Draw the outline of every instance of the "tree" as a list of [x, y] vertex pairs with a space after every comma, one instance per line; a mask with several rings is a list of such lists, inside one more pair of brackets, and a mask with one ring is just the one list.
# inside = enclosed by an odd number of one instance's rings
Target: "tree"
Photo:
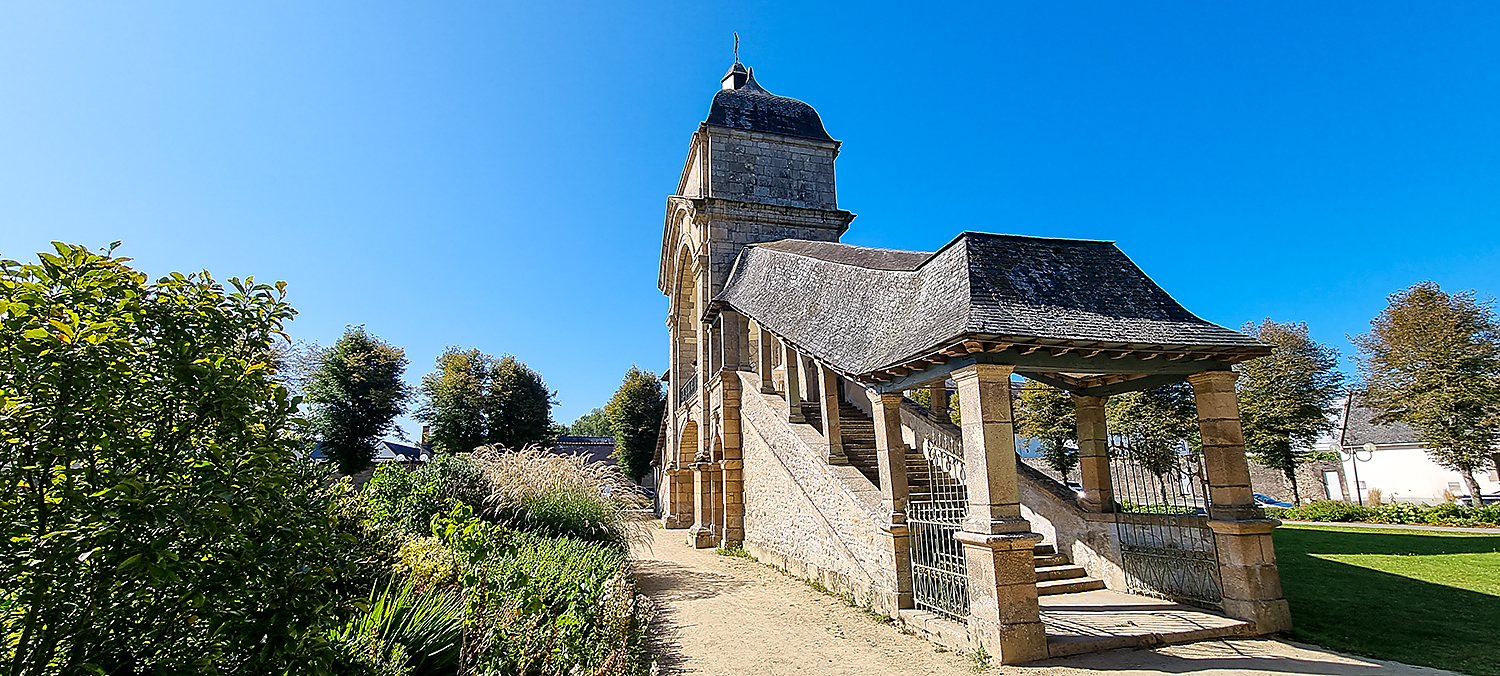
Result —
[[1268, 319], [1258, 326], [1252, 322], [1244, 325], [1242, 331], [1275, 348], [1272, 355], [1238, 364], [1238, 399], [1247, 453], [1260, 464], [1283, 473], [1292, 486], [1295, 503], [1301, 503], [1296, 471], [1300, 465], [1328, 457], [1309, 450], [1320, 434], [1333, 428], [1333, 401], [1340, 394], [1343, 378], [1337, 370], [1338, 351], [1309, 339], [1307, 325], [1300, 323], [1281, 324]]
[[1, 669], [10, 674], [109, 673], [288, 673], [330, 664], [328, 637], [347, 609], [337, 589], [341, 575], [351, 570], [335, 521], [333, 501], [314, 467], [297, 461], [291, 435], [299, 404], [278, 381], [267, 360], [293, 310], [284, 301], [284, 288], [231, 278], [228, 290], [206, 273], [172, 274], [153, 283], [111, 253], [92, 253], [84, 247], [54, 243], [56, 254], [41, 254], [37, 265], [0, 260], [0, 483], [0, 595]]
[[1490, 303], [1477, 301], [1473, 292], [1445, 293], [1435, 282], [1425, 281], [1390, 295], [1388, 307], [1371, 322], [1371, 332], [1353, 338], [1359, 350], [1359, 364], [1365, 387], [1364, 403], [1377, 411], [1376, 423], [1402, 422], [1413, 428], [1435, 463], [1462, 474], [1476, 503], [1481, 490], [1475, 475], [1490, 459], [1500, 438], [1500, 329]]
[[616, 442], [613, 455], [624, 474], [639, 482], [648, 471], [654, 455], [666, 402], [660, 381], [654, 373], [632, 366], [625, 376], [620, 387], [604, 409]]
[[554, 393], [547, 389], [540, 375], [509, 354], [499, 359], [474, 349], [468, 350], [451, 347], [437, 358], [437, 369], [424, 377], [420, 390], [424, 400], [414, 417], [431, 426], [430, 439], [437, 449], [448, 452], [468, 452], [481, 445], [491, 444], [510, 449], [546, 443], [551, 437], [551, 407], [554, 403]]
[[1191, 388], [1186, 382], [1178, 382], [1143, 391], [1137, 391], [1111, 397], [1105, 407], [1109, 427], [1129, 440], [1130, 458], [1160, 479], [1178, 467], [1181, 444], [1186, 441], [1193, 450], [1199, 446], [1199, 435], [1196, 419], [1196, 407]]
[[1016, 412], [1018, 433], [1024, 437], [1034, 437], [1041, 440], [1043, 458], [1051, 468], [1066, 478], [1079, 462], [1078, 449], [1067, 447], [1067, 441], [1077, 442], [1076, 414], [1074, 405], [1069, 394], [1057, 388], [1041, 383], [1028, 382], [1022, 387]]
[[603, 437], [614, 436], [608, 417], [603, 408], [596, 408], [575, 420], [568, 430], [568, 434], [576, 436], [586, 436]]
[[370, 466], [376, 454], [376, 444], [382, 436], [396, 429], [395, 419], [404, 412], [411, 393], [403, 378], [407, 362], [403, 351], [367, 333], [362, 326], [347, 328], [342, 338], [331, 348], [312, 348], [311, 355], [313, 365], [305, 386], [305, 400], [311, 404], [310, 428], [326, 455], [336, 461], [342, 474], [355, 474]]

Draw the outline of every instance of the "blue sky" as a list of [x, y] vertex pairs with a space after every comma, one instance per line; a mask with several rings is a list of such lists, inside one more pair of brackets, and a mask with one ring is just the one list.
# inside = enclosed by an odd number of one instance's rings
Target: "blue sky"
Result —
[[540, 371], [561, 400], [554, 417], [565, 423], [605, 401], [631, 363], [658, 371], [665, 366], [664, 299], [655, 288], [665, 197], [675, 189], [689, 140], [732, 57], [732, 31], [741, 33], [743, 58], [769, 90], [814, 104], [843, 150], [837, 165], [841, 206], [858, 214], [844, 242], [931, 251], [965, 230], [1115, 240], [1147, 273], [1199, 316], [1232, 327], [1261, 318], [1308, 322], [1315, 337], [1353, 355], [1345, 334], [1363, 332], [1390, 292], [1423, 279], [1490, 297], [1500, 285], [1500, 6], [1481, 2], [1041, 3], [493, 3], [7, 3], [0, 5], [0, 255], [28, 259], [55, 239], [101, 247], [116, 238], [147, 273], [194, 270], [290, 282], [295, 338], [330, 343], [351, 323], [406, 348], [415, 383], [447, 344], [515, 355]]

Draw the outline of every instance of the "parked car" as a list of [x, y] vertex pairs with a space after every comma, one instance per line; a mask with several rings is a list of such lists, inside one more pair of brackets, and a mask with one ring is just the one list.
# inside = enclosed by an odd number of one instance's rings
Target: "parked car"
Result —
[[[1500, 493], [1495, 493], [1491, 494], [1481, 494], [1481, 504], [1500, 504]], [[1474, 506], [1474, 502], [1470, 495], [1456, 496], [1456, 502], [1461, 505]]]
[[1258, 507], [1271, 507], [1290, 508], [1294, 506], [1292, 503], [1276, 500], [1263, 494], [1257, 493], [1252, 493]]

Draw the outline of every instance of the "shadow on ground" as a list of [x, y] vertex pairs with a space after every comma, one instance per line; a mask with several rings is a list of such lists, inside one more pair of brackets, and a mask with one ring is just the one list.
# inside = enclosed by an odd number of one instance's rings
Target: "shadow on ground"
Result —
[[1192, 674], [1215, 670], [1237, 673], [1258, 674], [1295, 674], [1299, 676], [1359, 676], [1385, 674], [1436, 673], [1431, 670], [1379, 663], [1361, 658], [1340, 656], [1321, 651], [1311, 646], [1293, 646], [1269, 640], [1238, 640], [1228, 641], [1209, 641], [1149, 650], [1116, 650], [1032, 663], [1026, 666], [1037, 667], [1051, 666], [1093, 670], [1103, 673], [1113, 673], [1120, 670], [1141, 670], [1149, 673]]
[[640, 592], [652, 600], [654, 609], [648, 639], [648, 646], [655, 656], [659, 673], [664, 675], [692, 673], [696, 670], [689, 667], [680, 645], [681, 632], [686, 628], [681, 625], [670, 603], [709, 599], [743, 586], [744, 582], [727, 575], [695, 569], [672, 562], [653, 559], [643, 559], [633, 562], [633, 568]]

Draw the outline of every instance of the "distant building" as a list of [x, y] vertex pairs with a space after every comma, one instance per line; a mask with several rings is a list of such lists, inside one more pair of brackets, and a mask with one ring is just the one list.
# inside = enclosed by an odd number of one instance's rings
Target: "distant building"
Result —
[[377, 453], [374, 459], [375, 463], [396, 461], [405, 462], [425, 462], [431, 458], [430, 448], [383, 440], [376, 444]]
[[[1343, 459], [1343, 474], [1351, 484], [1357, 479], [1358, 485], [1345, 487], [1343, 495], [1334, 498], [1355, 502], [1362, 498], [1367, 503], [1369, 490], [1380, 490], [1382, 501], [1435, 504], [1445, 502], [1444, 491], [1460, 498], [1469, 494], [1466, 482], [1458, 472], [1444, 468], [1432, 460], [1413, 429], [1402, 423], [1380, 425], [1372, 421], [1377, 412], [1364, 406], [1357, 395], [1351, 400], [1340, 400], [1342, 414], [1339, 428], [1319, 445], [1321, 449], [1330, 448], [1333, 440], [1339, 440], [1343, 448], [1358, 455], [1354, 460], [1346, 453]], [[1484, 496], [1500, 492], [1500, 477], [1492, 464], [1476, 473]], [[1374, 444], [1374, 452], [1363, 451], [1364, 444]], [[1351, 490], [1358, 489], [1358, 497]]]
[[614, 437], [582, 436], [560, 436], [555, 440], [554, 451], [560, 454], [573, 455], [583, 455], [591, 462], [603, 462], [611, 466], [618, 465], [617, 461], [612, 456], [615, 443]]

